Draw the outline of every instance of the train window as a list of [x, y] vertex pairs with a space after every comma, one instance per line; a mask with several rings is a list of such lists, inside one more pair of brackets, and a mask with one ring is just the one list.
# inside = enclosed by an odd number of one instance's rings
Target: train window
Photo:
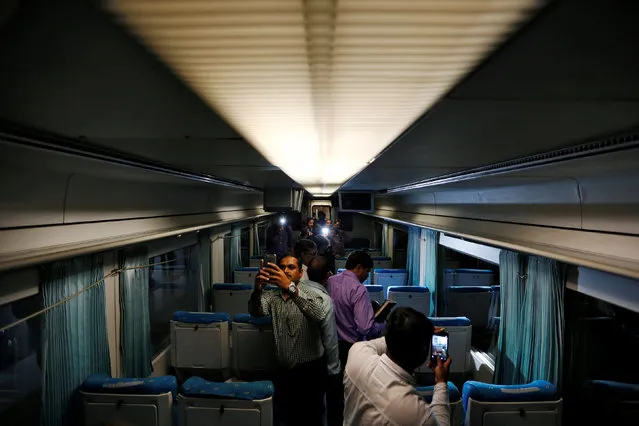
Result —
[[[41, 316], [37, 316], [0, 333], [0, 414], [5, 424], [40, 425], [42, 374], [41, 341]], [[14, 301], [0, 306], [0, 326], [6, 326], [37, 311], [42, 308], [42, 299], [40, 293], [32, 296]]]
[[189, 246], [150, 258], [150, 263], [171, 262], [151, 267], [149, 275], [149, 306], [152, 347], [157, 354], [170, 342], [170, 327], [169, 323], [174, 312], [178, 310], [198, 311], [199, 277], [200, 264], [196, 246]]

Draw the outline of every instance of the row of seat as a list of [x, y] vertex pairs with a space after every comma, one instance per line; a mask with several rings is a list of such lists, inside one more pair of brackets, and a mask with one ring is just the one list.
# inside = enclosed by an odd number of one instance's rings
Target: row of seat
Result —
[[[268, 426], [273, 425], [273, 385], [271, 381], [248, 382], [211, 382], [196, 376], [189, 379], [179, 389], [175, 376], [165, 376], [153, 378], [112, 378], [106, 375], [99, 374], [88, 377], [81, 387], [85, 413], [85, 426], [94, 426], [113, 423], [135, 424], [141, 426], [162, 426], [181, 425], [186, 426], [219, 425]], [[462, 394], [452, 382], [448, 382], [451, 422], [455, 426], [492, 426], [517, 424], [522, 426], [561, 425], [562, 401], [555, 386], [542, 380], [523, 385], [496, 385], [472, 381], [465, 382]], [[434, 386], [415, 388], [428, 404], [432, 401]]]
[[491, 318], [499, 316], [500, 296], [500, 286], [453, 286], [444, 288], [443, 301], [443, 314], [446, 316], [455, 316], [464, 315], [470, 318], [475, 326], [484, 328], [488, 326]]
[[[365, 250], [371, 257], [379, 262], [388, 262], [389, 258], [382, 255], [381, 250], [375, 249], [368, 249], [370, 250]], [[249, 261], [249, 267], [259, 267], [263, 258], [263, 254], [259, 256], [250, 256]], [[347, 258], [350, 253], [355, 250], [348, 249], [343, 257], [336, 259], [336, 263], [341, 266], [338, 267], [344, 267]], [[390, 266], [379, 266], [382, 267], [392, 267], [392, 260]], [[387, 263], [383, 265], [388, 265]]]

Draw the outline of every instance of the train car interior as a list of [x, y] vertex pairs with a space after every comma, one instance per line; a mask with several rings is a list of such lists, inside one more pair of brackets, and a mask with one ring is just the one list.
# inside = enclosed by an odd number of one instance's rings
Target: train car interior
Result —
[[[610, 0], [2, 0], [0, 10], [0, 423], [8, 425], [208, 425], [279, 426], [273, 381], [281, 360], [272, 318], [248, 313], [257, 277], [271, 246], [288, 248], [311, 235], [321, 239], [316, 255], [329, 258], [332, 275], [344, 274], [350, 253], [366, 251], [374, 264], [364, 282], [372, 303], [411, 307], [448, 332], [450, 424], [456, 426], [637, 424], [639, 407], [639, 1]], [[413, 372], [416, 388], [428, 404], [433, 400], [434, 372], [424, 364]]]

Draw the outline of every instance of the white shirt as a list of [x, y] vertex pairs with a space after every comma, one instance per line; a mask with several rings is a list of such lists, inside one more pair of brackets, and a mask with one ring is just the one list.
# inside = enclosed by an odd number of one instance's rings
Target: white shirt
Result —
[[387, 356], [385, 338], [383, 337], [374, 340], [355, 343], [350, 349], [344, 375], [345, 395], [344, 425], [404, 426], [411, 425], [427, 425], [450, 426], [450, 412], [447, 383], [435, 384], [432, 402], [429, 406], [413, 387], [414, 378]]
[[307, 265], [302, 265], [302, 277], [300, 281], [304, 280], [308, 281], [309, 280], [307, 271], [308, 269]]

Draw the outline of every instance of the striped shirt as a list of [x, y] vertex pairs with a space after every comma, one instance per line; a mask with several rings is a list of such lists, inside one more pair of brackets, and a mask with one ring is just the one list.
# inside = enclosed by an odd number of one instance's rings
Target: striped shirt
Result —
[[298, 296], [293, 295], [285, 300], [282, 291], [278, 290], [265, 292], [255, 289], [249, 300], [249, 313], [255, 317], [272, 316], [274, 335], [278, 360], [283, 367], [290, 368], [300, 364], [316, 360], [324, 356], [324, 350], [321, 338], [321, 324], [327, 315], [322, 299], [318, 294], [303, 283], [297, 284]]

